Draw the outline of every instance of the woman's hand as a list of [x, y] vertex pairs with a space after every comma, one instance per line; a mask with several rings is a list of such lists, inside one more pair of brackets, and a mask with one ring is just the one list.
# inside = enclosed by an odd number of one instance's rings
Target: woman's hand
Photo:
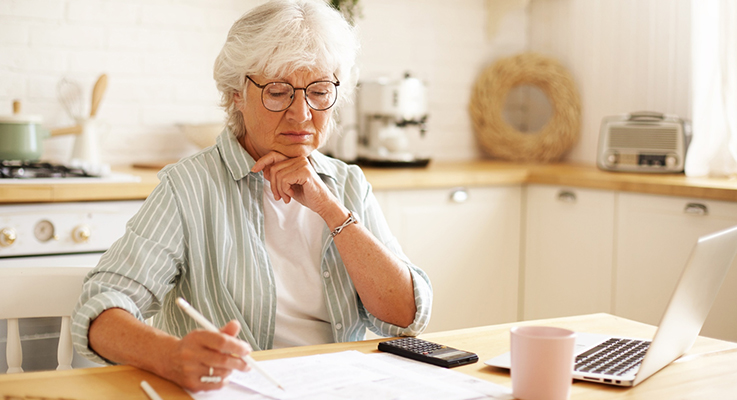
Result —
[[337, 201], [319, 177], [307, 157], [289, 158], [282, 154], [272, 150], [258, 160], [251, 171], [256, 172], [263, 171], [266, 179], [270, 182], [272, 192], [276, 200], [282, 200], [287, 203], [294, 199], [304, 206], [321, 215], [323, 210]]
[[[251, 368], [240, 358], [249, 354], [252, 350], [249, 344], [236, 338], [241, 327], [237, 321], [231, 321], [220, 329], [220, 333], [198, 330], [192, 331], [181, 339], [145, 324], [124, 309], [112, 308], [104, 311], [91, 323], [88, 335], [90, 348], [106, 359], [119, 364], [131, 365], [148, 371], [174, 382], [191, 391], [213, 390], [221, 388], [226, 384], [225, 379], [235, 370], [247, 371]], [[201, 377], [209, 377], [211, 366], [213, 370], [212, 376], [221, 377], [220, 382], [202, 382]]]
[[[247, 371], [251, 368], [240, 357], [248, 355], [252, 349], [247, 343], [240, 340], [235, 337], [240, 330], [240, 324], [236, 321], [231, 321], [222, 328], [220, 333], [215, 333], [203, 330], [192, 331], [179, 341], [169, 356], [170, 368], [165, 377], [185, 388], [192, 391], [214, 390], [222, 388], [227, 382], [226, 378], [235, 370]], [[203, 382], [201, 377], [220, 377], [219, 383], [216, 378]]]

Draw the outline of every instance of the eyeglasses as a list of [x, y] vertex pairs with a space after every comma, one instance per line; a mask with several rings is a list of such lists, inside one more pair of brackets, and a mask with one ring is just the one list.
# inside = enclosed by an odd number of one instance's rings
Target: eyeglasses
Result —
[[250, 76], [246, 75], [246, 78], [251, 81], [254, 85], [262, 90], [261, 100], [266, 109], [273, 112], [280, 112], [286, 110], [292, 105], [295, 95], [295, 91], [300, 90], [304, 91], [306, 102], [311, 109], [318, 111], [324, 111], [331, 108], [335, 103], [337, 99], [337, 88], [340, 84], [340, 81], [334, 82], [325, 80], [312, 82], [304, 88], [296, 88], [286, 82], [272, 82], [262, 85], [255, 82]]

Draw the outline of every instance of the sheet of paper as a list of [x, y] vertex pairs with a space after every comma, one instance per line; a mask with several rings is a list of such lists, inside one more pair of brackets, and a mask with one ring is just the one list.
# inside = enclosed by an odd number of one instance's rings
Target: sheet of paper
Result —
[[194, 400], [227, 400], [231, 399], [246, 400], [273, 400], [272, 398], [253, 391], [249, 389], [233, 384], [229, 384], [219, 390], [208, 391], [195, 393], [190, 391], [186, 391]]
[[280, 389], [256, 371], [245, 373], [237, 371], [231, 376], [231, 382], [277, 399], [285, 400], [305, 397], [312, 394], [325, 392], [331, 389], [366, 382], [388, 378], [388, 376], [378, 371], [371, 371], [362, 367], [365, 355], [357, 351], [348, 351], [339, 353], [325, 354], [261, 362], [260, 365], [279, 381], [285, 390]]
[[189, 393], [195, 400], [228, 399], [253, 400], [273, 399], [336, 400], [350, 399], [355, 400], [425, 400], [429, 398], [447, 400], [494, 399], [506, 400], [512, 398], [511, 389], [455, 371], [410, 360], [386, 353], [368, 355], [355, 351], [264, 361], [260, 365], [279, 380], [286, 389], [282, 391], [257, 372], [241, 373], [236, 371], [231, 377], [231, 384], [220, 391]]
[[468, 397], [468, 399], [481, 398], [485, 398], [503, 400], [509, 400], [514, 399], [511, 388], [510, 388], [465, 374], [452, 369], [448, 369], [439, 367], [425, 363], [419, 362], [388, 353], [375, 353], [366, 356], [379, 360], [385, 365], [391, 366], [394, 371], [400, 371], [405, 380], [414, 380], [422, 382], [432, 381], [433, 383], [451, 391], [456, 392], [462, 388], [469, 391], [474, 392], [477, 397]]

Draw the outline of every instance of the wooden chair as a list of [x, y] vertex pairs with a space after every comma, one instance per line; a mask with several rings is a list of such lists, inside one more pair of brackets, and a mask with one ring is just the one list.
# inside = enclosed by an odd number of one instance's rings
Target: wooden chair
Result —
[[0, 267], [0, 319], [7, 319], [7, 353], [8, 373], [22, 373], [22, 353], [18, 323], [19, 318], [50, 317], [62, 317], [62, 321], [57, 355], [58, 361], [57, 370], [72, 369], [73, 350], [71, 336], [71, 314], [79, 298], [84, 278], [91, 268], [85, 267], [45, 267], [41, 268], [27, 267]]

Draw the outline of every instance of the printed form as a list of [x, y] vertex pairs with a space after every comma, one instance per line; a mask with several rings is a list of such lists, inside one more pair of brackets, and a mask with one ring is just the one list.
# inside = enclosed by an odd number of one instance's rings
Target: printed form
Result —
[[228, 399], [256, 400], [265, 399], [290, 400], [295, 399], [318, 400], [340, 400], [345, 399], [364, 400], [425, 400], [429, 398], [453, 400], [492, 399], [514, 399], [509, 388], [451, 370], [411, 360], [386, 353], [364, 354], [357, 351], [347, 351], [336, 353], [263, 361], [259, 364], [281, 382], [286, 390], [282, 390], [255, 371], [246, 373], [235, 371], [230, 377], [230, 384], [220, 391], [189, 393], [195, 400]]

